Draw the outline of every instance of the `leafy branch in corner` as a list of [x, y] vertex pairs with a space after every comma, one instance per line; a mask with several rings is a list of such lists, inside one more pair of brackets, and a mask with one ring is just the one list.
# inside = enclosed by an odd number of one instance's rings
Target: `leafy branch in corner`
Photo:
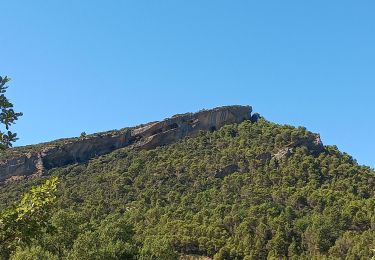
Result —
[[0, 123], [6, 130], [0, 130], [0, 151], [7, 148], [12, 147], [12, 143], [18, 139], [17, 134], [10, 131], [10, 127], [14, 124], [18, 117], [22, 116], [22, 113], [13, 111], [13, 105], [5, 95], [7, 88], [6, 84], [11, 80], [8, 76], [2, 77], [0, 75]]
[[51, 230], [51, 226], [49, 221], [56, 198], [55, 194], [58, 182], [58, 177], [52, 177], [43, 184], [39, 186], [32, 187], [30, 191], [24, 194], [20, 202], [5, 210], [0, 213], [0, 256], [9, 255], [18, 246], [28, 246], [33, 239], [39, 236], [45, 231]]

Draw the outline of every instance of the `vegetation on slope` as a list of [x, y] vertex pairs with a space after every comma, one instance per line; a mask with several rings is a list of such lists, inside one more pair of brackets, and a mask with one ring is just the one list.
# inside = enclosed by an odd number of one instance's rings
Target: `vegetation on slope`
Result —
[[[294, 148], [292, 153], [281, 158], [269, 157], [264, 154], [276, 154], [291, 143], [314, 135], [305, 129], [277, 125], [261, 120], [256, 123], [246, 121], [238, 125], [228, 125], [213, 133], [203, 132], [196, 138], [187, 138], [175, 144], [148, 151], [137, 151], [125, 148], [93, 160], [86, 164], [76, 165], [50, 170], [49, 175], [59, 176], [56, 208], [51, 219], [53, 230], [47, 230], [26, 247], [19, 247], [12, 257], [17, 260], [30, 255], [50, 259], [175, 259], [181, 254], [192, 254], [208, 256], [217, 259], [250, 259], [283, 258], [300, 259], [349, 258], [353, 259], [370, 258], [375, 247], [375, 199], [374, 195], [375, 173], [372, 169], [358, 165], [349, 155], [339, 152], [336, 147], [327, 147], [320, 153], [314, 153], [302, 144]], [[20, 196], [20, 192], [43, 180], [35, 179], [28, 182], [8, 183], [1, 187], [0, 198], [1, 208], [8, 206]], [[230, 165], [235, 165], [235, 171], [219, 174]]]

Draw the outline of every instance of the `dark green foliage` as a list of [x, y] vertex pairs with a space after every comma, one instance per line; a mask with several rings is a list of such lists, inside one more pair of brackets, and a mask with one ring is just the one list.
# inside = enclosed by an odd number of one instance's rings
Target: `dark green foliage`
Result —
[[134, 259], [137, 251], [132, 239], [133, 234], [132, 227], [126, 222], [126, 218], [118, 214], [112, 214], [105, 218], [98, 226], [94, 226], [85, 232], [78, 235], [74, 242], [72, 249], [68, 255], [68, 259], [74, 259], [81, 260], [88, 259], [86, 260], [99, 259]]
[[157, 259], [171, 260], [175, 259], [179, 256], [178, 255], [174, 250], [172, 244], [173, 246], [173, 241], [169, 238], [164, 236], [160, 236], [154, 235], [156, 236], [151, 236], [146, 238], [143, 242], [143, 246], [139, 258], [142, 260], [159, 260]]
[[49, 252], [43, 249], [42, 247], [38, 246], [31, 246], [33, 247], [19, 248], [18, 248], [16, 252], [12, 255], [11, 259], [14, 260], [33, 260], [37, 259], [44, 260], [57, 260], [58, 258]]
[[[372, 169], [358, 165], [351, 157], [338, 151], [336, 147], [326, 147], [321, 153], [313, 152], [300, 140], [310, 140], [313, 135], [305, 129], [277, 125], [261, 119], [255, 123], [248, 121], [238, 125], [228, 125], [217, 131], [210, 133], [203, 132], [195, 138], [187, 138], [175, 144], [148, 151], [137, 151], [125, 148], [83, 164], [50, 170], [49, 174], [59, 176], [60, 184], [57, 196], [58, 208], [51, 220], [56, 231], [34, 240], [32, 245], [43, 253], [67, 259], [81, 258], [94, 259], [176, 259], [178, 254], [205, 255], [217, 259], [319, 259], [330, 258], [369, 259], [375, 246], [375, 199], [374, 194], [375, 174]], [[7, 184], [1, 187], [0, 202], [4, 206], [12, 201], [23, 188], [40, 180], [36, 179], [26, 182]], [[289, 156], [277, 159], [271, 156], [293, 143], [299, 143]], [[228, 165], [237, 165], [237, 170], [219, 178], [214, 176]]]
[[10, 131], [10, 126], [15, 123], [18, 117], [22, 116], [22, 113], [18, 113], [14, 111], [12, 103], [8, 99], [5, 95], [7, 88], [6, 83], [11, 80], [7, 76], [3, 77], [0, 76], [0, 126], [3, 126], [5, 128], [4, 130], [0, 129], [0, 151], [7, 148], [12, 147], [12, 143], [17, 140], [17, 134]]

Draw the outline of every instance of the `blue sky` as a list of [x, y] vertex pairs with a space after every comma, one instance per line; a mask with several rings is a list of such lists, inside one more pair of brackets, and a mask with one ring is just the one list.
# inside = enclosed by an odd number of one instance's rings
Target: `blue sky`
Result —
[[375, 1], [176, 1], [45, 1], [3, 1], [0, 19], [0, 74], [12, 77], [9, 94], [17, 109], [25, 113], [14, 128], [19, 135], [18, 145], [31, 144], [63, 137], [78, 136], [83, 130], [88, 133], [125, 127], [163, 118], [178, 113], [231, 104], [248, 104], [266, 118], [277, 123], [306, 126], [309, 130], [320, 133], [325, 144], [335, 144], [342, 150], [354, 156], [360, 163], [375, 167], [375, 119]]

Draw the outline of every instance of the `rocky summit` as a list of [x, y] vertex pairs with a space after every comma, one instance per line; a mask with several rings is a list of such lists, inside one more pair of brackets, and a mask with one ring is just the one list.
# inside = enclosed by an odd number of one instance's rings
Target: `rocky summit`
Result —
[[129, 146], [139, 149], [151, 149], [156, 147], [173, 143], [187, 136], [195, 136], [201, 131], [214, 131], [219, 129], [226, 124], [240, 123], [246, 120], [258, 120], [259, 114], [252, 114], [252, 106], [225, 106], [207, 110], [202, 110], [196, 113], [179, 114], [161, 121], [153, 122], [138, 126], [112, 131], [85, 136], [77, 138], [63, 139], [39, 145], [15, 148], [8, 151], [0, 157], [0, 182], [8, 180], [42, 175], [46, 170], [71, 164], [85, 162], [92, 158], [109, 153], [117, 149]]

